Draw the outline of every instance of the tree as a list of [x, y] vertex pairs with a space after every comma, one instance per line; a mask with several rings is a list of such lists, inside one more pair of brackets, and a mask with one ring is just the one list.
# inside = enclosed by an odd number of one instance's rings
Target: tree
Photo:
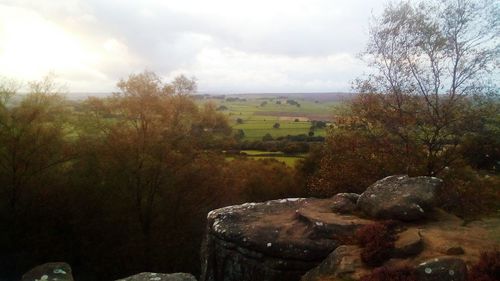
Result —
[[275, 129], [279, 129], [280, 127], [280, 123], [277, 122], [273, 124], [273, 128]]
[[[495, 75], [499, 51], [499, 18], [498, 6], [491, 1], [456, 0], [452, 1], [422, 1], [416, 4], [408, 1], [388, 5], [382, 15], [373, 20], [367, 47], [362, 56], [374, 72], [354, 82], [355, 89], [360, 93], [347, 103], [345, 109], [328, 129], [328, 139], [314, 176], [310, 177], [309, 186], [312, 191], [324, 195], [348, 191], [360, 192], [373, 182], [387, 175], [398, 173], [417, 175], [439, 176], [444, 178], [459, 177], [461, 167], [467, 164], [461, 156], [465, 154], [466, 140], [485, 142], [476, 136], [488, 131], [493, 137], [494, 131], [481, 124], [494, 119], [493, 103], [498, 103], [498, 91], [491, 78]], [[454, 181], [465, 183], [476, 176], [470, 176], [466, 179]], [[492, 161], [480, 165], [491, 165]]]
[[[94, 139], [96, 131], [101, 135], [95, 141], [104, 175], [104, 185], [113, 187], [133, 209], [141, 232], [144, 252], [144, 263], [147, 268], [152, 264], [154, 229], [160, 216], [159, 212], [160, 200], [162, 209], [166, 209], [171, 222], [176, 221], [181, 211], [185, 211], [189, 208], [179, 206], [199, 188], [183, 189], [183, 185], [178, 182], [180, 176], [192, 170], [187, 168], [197, 162], [204, 155], [203, 148], [218, 136], [229, 135], [231, 131], [224, 116], [217, 112], [214, 104], [207, 104], [200, 110], [189, 95], [196, 87], [194, 80], [189, 80], [182, 76], [177, 78], [171, 83], [165, 83], [153, 72], [144, 72], [139, 74], [133, 74], [117, 83], [120, 90], [107, 100], [93, 99], [86, 102], [91, 109], [88, 116], [98, 128], [87, 135]], [[197, 196], [197, 200], [211, 200], [211, 195]], [[194, 207], [198, 204], [191, 202], [190, 206]], [[185, 178], [196, 178], [192, 175]]]
[[[356, 86], [361, 93], [369, 96], [361, 97], [356, 109], [361, 119], [386, 131], [397, 138], [404, 148], [405, 163], [407, 172], [418, 172], [411, 156], [415, 151], [425, 147], [425, 174], [435, 175], [454, 162], [457, 154], [456, 150], [462, 136], [469, 128], [465, 119], [471, 106], [471, 97], [483, 95], [487, 93], [490, 76], [498, 63], [499, 45], [498, 34], [500, 27], [498, 19], [500, 15], [497, 5], [490, 1], [457, 0], [455, 1], [423, 1], [417, 4], [410, 2], [401, 2], [397, 4], [390, 4], [380, 18], [375, 18], [370, 30], [369, 42], [364, 56], [375, 72], [366, 79], [357, 80]], [[362, 99], [374, 99], [372, 103], [363, 102]], [[377, 108], [366, 108], [367, 103]]]
[[240, 140], [244, 138], [245, 136], [244, 130], [240, 129], [237, 129], [234, 135], [234, 137], [238, 140]]
[[52, 77], [48, 76], [40, 81], [33, 81], [27, 84], [29, 91], [27, 95], [20, 98], [20, 101], [14, 104], [9, 104], [10, 99], [16, 96], [19, 84], [9, 80], [0, 87], [0, 180], [3, 191], [8, 193], [8, 203], [12, 213], [16, 214], [19, 208], [19, 204], [27, 188], [37, 185], [42, 188], [42, 177], [48, 176], [49, 172], [61, 168], [62, 164], [70, 160], [75, 156], [67, 140], [71, 128], [66, 117], [67, 110], [66, 101], [59, 93]]
[[272, 135], [268, 133], [267, 133], [262, 137], [262, 141], [266, 142], [267, 141], [272, 141], [273, 139]]

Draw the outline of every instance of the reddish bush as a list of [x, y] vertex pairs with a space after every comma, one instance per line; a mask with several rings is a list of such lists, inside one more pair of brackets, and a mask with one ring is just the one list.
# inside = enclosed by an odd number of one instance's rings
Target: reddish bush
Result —
[[386, 267], [381, 267], [376, 269], [369, 275], [363, 276], [359, 281], [416, 281], [417, 279], [415, 273], [413, 269], [408, 267], [390, 269]]
[[363, 262], [371, 266], [379, 266], [385, 262], [386, 260], [390, 258], [390, 254], [394, 246], [395, 237], [393, 229], [396, 224], [392, 221], [385, 221], [364, 226], [358, 229], [356, 233], [356, 238], [359, 245], [363, 247], [361, 254], [361, 258]]
[[469, 274], [469, 281], [495, 281], [500, 280], [500, 251], [493, 251], [489, 252], [481, 253], [481, 257], [478, 263], [471, 267]]

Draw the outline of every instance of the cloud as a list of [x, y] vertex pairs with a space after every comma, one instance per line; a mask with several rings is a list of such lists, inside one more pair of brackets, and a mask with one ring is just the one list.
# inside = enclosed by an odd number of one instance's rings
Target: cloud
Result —
[[[364, 68], [354, 57], [363, 48], [367, 35], [367, 24], [372, 10], [379, 11], [385, 2], [381, 0], [369, 1], [356, 0], [348, 1], [314, 0], [255, 0], [251, 1], [217, 0], [208, 1], [198, 0], [171, 1], [153, 0], [134, 1], [130, 0], [55, 0], [49, 1], [7, 0], [0, 4], [0, 25], [0, 63], [8, 66], [0, 73], [6, 76], [10, 73], [23, 78], [41, 75], [43, 71], [52, 70], [68, 83], [70, 89], [74, 91], [112, 91], [116, 81], [130, 73], [149, 69], [167, 77], [180, 73], [197, 76], [200, 84], [199, 90], [212, 91], [248, 92], [327, 91], [348, 90], [349, 81], [361, 74]], [[52, 34], [48, 41], [38, 38]]]

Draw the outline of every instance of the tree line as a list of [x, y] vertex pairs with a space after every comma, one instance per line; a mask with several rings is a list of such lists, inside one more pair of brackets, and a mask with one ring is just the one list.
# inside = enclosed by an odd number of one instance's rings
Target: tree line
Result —
[[18, 94], [19, 83], [3, 79], [0, 90], [0, 217], [3, 228], [0, 235], [2, 279], [19, 279], [20, 275], [31, 267], [49, 261], [62, 260], [71, 264], [79, 280], [111, 280], [141, 271], [184, 271], [196, 273], [199, 269], [199, 251], [207, 213], [214, 208], [251, 201], [259, 201], [301, 194], [300, 183], [292, 169], [276, 161], [257, 161], [238, 159], [228, 162], [220, 152], [225, 143], [233, 141], [232, 131], [224, 115], [218, 112], [213, 104], [196, 105], [191, 95], [196, 89], [196, 82], [181, 75], [167, 84], [152, 72], [142, 72], [121, 80], [117, 84], [119, 91], [108, 98], [89, 98], [83, 101], [69, 101], [60, 94], [52, 78], [28, 83], [28, 94]]

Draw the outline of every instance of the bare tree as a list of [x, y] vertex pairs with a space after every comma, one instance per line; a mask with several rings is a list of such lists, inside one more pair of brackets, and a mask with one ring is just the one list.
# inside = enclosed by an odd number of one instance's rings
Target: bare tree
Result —
[[388, 5], [381, 17], [375, 18], [370, 29], [369, 43], [363, 55], [375, 72], [366, 78], [357, 81], [356, 86], [362, 93], [377, 95], [380, 102], [379, 113], [364, 111], [367, 122], [377, 123], [399, 138], [406, 151], [406, 161], [407, 171], [414, 167], [410, 155], [415, 148], [425, 147], [426, 173], [432, 176], [454, 161], [454, 150], [469, 120], [465, 120], [467, 108], [472, 96], [482, 95], [491, 84], [490, 78], [498, 74], [500, 15], [498, 5], [493, 1], [457, 0], [447, 1], [435, 0], [416, 3], [406, 1]]

